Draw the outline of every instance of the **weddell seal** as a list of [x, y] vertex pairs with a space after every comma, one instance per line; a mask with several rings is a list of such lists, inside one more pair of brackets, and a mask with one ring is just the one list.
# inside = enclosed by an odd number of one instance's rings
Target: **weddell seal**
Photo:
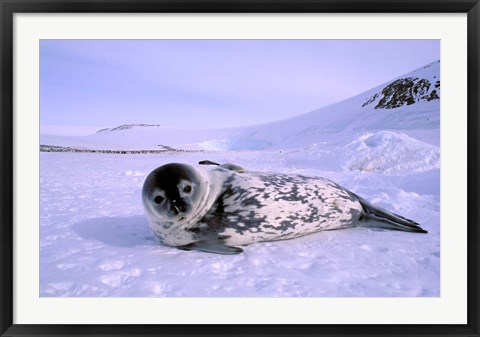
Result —
[[340, 229], [358, 226], [373, 226], [413, 232], [426, 233], [416, 222], [375, 206], [352, 192], [325, 178], [296, 175], [247, 171], [238, 165], [228, 164], [220, 165], [210, 161], [200, 161], [201, 166], [195, 167], [185, 164], [173, 163], [164, 165], [151, 172], [147, 177], [143, 185], [142, 198], [149, 224], [154, 233], [164, 244], [186, 250], [196, 250], [221, 254], [235, 254], [243, 251], [239, 246], [264, 241], [285, 240], [325, 230]]

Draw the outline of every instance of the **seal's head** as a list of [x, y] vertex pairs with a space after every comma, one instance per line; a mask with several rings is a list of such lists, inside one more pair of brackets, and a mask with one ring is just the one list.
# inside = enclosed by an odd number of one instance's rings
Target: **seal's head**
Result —
[[201, 173], [190, 165], [174, 163], [170, 163], [160, 167], [151, 172], [147, 177], [143, 186], [142, 197], [145, 208], [147, 212], [150, 216], [163, 222], [181, 222], [190, 218], [201, 201], [203, 192], [203, 181]]

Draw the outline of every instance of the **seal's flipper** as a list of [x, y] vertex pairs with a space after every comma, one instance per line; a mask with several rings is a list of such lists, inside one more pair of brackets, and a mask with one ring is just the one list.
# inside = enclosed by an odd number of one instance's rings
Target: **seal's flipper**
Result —
[[234, 171], [240, 173], [247, 171], [242, 167], [238, 165], [227, 163], [225, 164], [223, 164], [219, 166], [228, 170]]
[[241, 248], [229, 246], [216, 241], [212, 241], [208, 240], [209, 241], [200, 241], [191, 243], [183, 246], [177, 247], [182, 250], [188, 250], [186, 251], [194, 250], [211, 253], [226, 255], [232, 255], [240, 253], [244, 251]]
[[221, 164], [208, 160], [203, 160], [198, 163], [200, 165], [214, 165], [219, 166], [228, 170], [229, 170], [241, 173], [246, 171], [244, 168], [238, 165], [232, 164], [231, 163]]
[[200, 165], [214, 165], [218, 166], [221, 164], [208, 160], [203, 160], [198, 163]]
[[[420, 227], [418, 223], [412, 220], [403, 217], [399, 215], [373, 205], [364, 199], [356, 195], [355, 196], [363, 206], [364, 213], [361, 220], [367, 220], [371, 219], [377, 222], [379, 227], [398, 230], [410, 232], [425, 233], [429, 232]], [[368, 221], [367, 223], [362, 223], [367, 226], [369, 225]]]

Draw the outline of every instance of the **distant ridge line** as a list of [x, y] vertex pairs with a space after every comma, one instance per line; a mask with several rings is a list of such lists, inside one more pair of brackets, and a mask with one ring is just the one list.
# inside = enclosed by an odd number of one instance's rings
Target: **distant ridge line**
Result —
[[203, 150], [191, 150], [177, 149], [166, 146], [163, 146], [163, 148], [158, 150], [121, 150], [99, 149], [81, 149], [68, 147], [47, 145], [40, 145], [40, 152], [59, 152], [82, 153], [96, 153], [119, 154], [149, 154], [170, 153], [174, 152], [183, 153], [203, 153], [208, 152]]
[[135, 127], [161, 127], [161, 125], [157, 124], [127, 124], [119, 126], [112, 128], [105, 128], [97, 131], [96, 133], [104, 132], [109, 131], [111, 132], [114, 131], [126, 130], [131, 129]]

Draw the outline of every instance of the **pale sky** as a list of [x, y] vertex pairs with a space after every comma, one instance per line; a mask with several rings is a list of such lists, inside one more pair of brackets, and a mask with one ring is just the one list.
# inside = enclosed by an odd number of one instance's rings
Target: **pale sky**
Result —
[[282, 119], [305, 113], [348, 98], [423, 66], [440, 58], [440, 40], [41, 40], [40, 45], [40, 124], [44, 133], [76, 133], [80, 134], [93, 133], [97, 128], [118, 126], [124, 124], [159, 124], [165, 126], [215, 128], [251, 125]]

